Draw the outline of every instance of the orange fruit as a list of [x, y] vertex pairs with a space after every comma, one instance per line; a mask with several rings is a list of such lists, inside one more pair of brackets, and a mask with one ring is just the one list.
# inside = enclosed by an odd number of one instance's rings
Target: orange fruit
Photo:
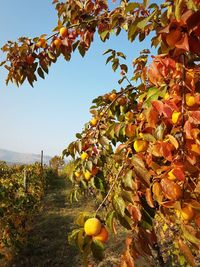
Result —
[[80, 157], [81, 157], [82, 160], [84, 160], [88, 158], [89, 157], [87, 153], [88, 152], [83, 152]]
[[91, 218], [87, 220], [86, 221], [84, 225], [84, 230], [86, 234], [86, 235], [90, 236], [97, 235], [100, 233], [102, 225], [101, 227], [101, 223], [99, 219], [95, 218]]
[[172, 123], [175, 124], [177, 123], [181, 114], [181, 112], [174, 111], [172, 114]]
[[61, 36], [61, 37], [65, 38], [68, 34], [68, 32], [67, 28], [63, 27], [61, 27], [59, 31]]
[[113, 93], [109, 94], [108, 98], [111, 102], [115, 100], [116, 96], [117, 96], [116, 93]]
[[191, 106], [195, 105], [196, 101], [194, 96], [189, 93], [187, 93], [185, 98], [187, 106]]
[[133, 146], [136, 152], [143, 152], [147, 150], [148, 146], [148, 142], [145, 140], [138, 140], [134, 141], [134, 142]]
[[44, 38], [40, 38], [38, 42], [36, 44], [37, 47], [40, 48], [45, 48], [46, 46], [46, 40]]
[[54, 40], [53, 43], [56, 48], [59, 49], [62, 43], [62, 40], [58, 38]]
[[98, 121], [99, 120], [95, 117], [93, 117], [90, 122], [90, 124], [93, 128], [94, 127], [97, 125]]
[[108, 239], [108, 232], [106, 228], [104, 227], [102, 227], [100, 233], [99, 234], [94, 236], [93, 239], [96, 240], [103, 242], [103, 243], [107, 241]]
[[77, 178], [79, 178], [81, 175], [82, 174], [78, 171], [74, 171], [76, 172], [74, 173]]
[[180, 213], [181, 213], [182, 218], [187, 221], [190, 221], [194, 216], [194, 212], [193, 208], [189, 205], [186, 205], [186, 206], [182, 208]]
[[87, 170], [84, 172], [84, 174], [85, 180], [89, 181], [92, 176], [91, 172]]

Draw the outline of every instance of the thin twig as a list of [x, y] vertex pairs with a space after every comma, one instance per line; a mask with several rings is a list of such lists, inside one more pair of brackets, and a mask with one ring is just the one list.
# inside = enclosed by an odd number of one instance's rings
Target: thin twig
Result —
[[107, 194], [96, 210], [95, 213], [99, 213], [98, 212], [102, 207], [105, 202], [112, 191], [116, 183], [116, 182], [118, 179], [120, 175], [124, 168], [124, 164], [120, 169], [115, 178]]

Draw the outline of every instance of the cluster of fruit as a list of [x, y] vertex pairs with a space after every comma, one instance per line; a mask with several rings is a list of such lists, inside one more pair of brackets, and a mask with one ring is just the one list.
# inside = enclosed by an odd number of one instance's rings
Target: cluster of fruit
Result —
[[87, 219], [84, 225], [84, 230], [86, 235], [92, 237], [93, 240], [102, 242], [103, 243], [107, 241], [108, 239], [108, 232], [105, 226], [102, 226], [102, 225], [101, 221], [97, 218], [89, 218], [91, 219]]

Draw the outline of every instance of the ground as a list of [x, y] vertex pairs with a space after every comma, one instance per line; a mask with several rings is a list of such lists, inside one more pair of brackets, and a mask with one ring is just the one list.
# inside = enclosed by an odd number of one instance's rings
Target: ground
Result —
[[[76, 247], [68, 244], [67, 239], [67, 234], [72, 230], [74, 218], [81, 212], [85, 210], [90, 210], [93, 208], [91, 202], [86, 199], [80, 203], [71, 204], [68, 197], [70, 190], [70, 186], [65, 177], [58, 177], [52, 181], [45, 197], [43, 201], [43, 208], [41, 212], [35, 216], [33, 223], [32, 229], [29, 233], [27, 243], [24, 247], [13, 260], [13, 261], [9, 267], [73, 267], [79, 267], [83, 266], [81, 255]], [[105, 258], [103, 262], [99, 263], [95, 263], [95, 267], [115, 267], [119, 266], [119, 258], [124, 246], [124, 234], [123, 232], [117, 237], [110, 236], [110, 240], [107, 244], [108, 248], [105, 253]], [[137, 267], [144, 267], [145, 265], [140, 262]]]

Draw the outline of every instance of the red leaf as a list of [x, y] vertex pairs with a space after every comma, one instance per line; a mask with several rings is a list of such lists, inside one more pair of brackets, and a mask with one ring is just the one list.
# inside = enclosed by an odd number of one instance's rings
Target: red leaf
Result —
[[164, 112], [163, 111], [164, 106], [162, 101], [156, 100], [158, 101], [152, 101], [151, 103], [153, 107], [157, 110], [160, 115]]
[[153, 107], [152, 107], [148, 109], [147, 114], [147, 120], [149, 127], [156, 128], [156, 126], [158, 119], [158, 115], [159, 115], [155, 108]]
[[200, 124], [200, 111], [190, 111], [189, 114], [189, 121], [192, 123], [196, 124]]
[[127, 208], [133, 220], [133, 221], [137, 223], [137, 222], [141, 221], [141, 217], [142, 217], [140, 210], [137, 206], [133, 206], [132, 204], [129, 204]]
[[192, 126], [190, 122], [188, 121], [186, 121], [184, 127], [184, 131], [186, 134], [186, 138], [189, 139], [193, 139], [192, 135], [191, 134]]
[[173, 174], [178, 178], [178, 180], [184, 181], [182, 180], [185, 180], [185, 174], [183, 169], [181, 168], [176, 168], [173, 170]]

